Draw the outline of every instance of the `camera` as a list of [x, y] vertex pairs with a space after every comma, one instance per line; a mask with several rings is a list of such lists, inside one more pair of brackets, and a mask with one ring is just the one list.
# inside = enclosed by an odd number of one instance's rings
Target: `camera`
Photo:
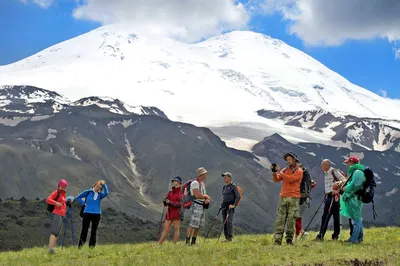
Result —
[[270, 167], [272, 172], [275, 173], [277, 172], [277, 164], [276, 163], [272, 163], [271, 167]]

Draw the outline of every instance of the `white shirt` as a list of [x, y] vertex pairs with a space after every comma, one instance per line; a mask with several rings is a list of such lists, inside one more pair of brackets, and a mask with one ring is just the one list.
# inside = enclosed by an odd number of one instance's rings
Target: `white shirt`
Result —
[[325, 193], [329, 193], [333, 191], [334, 177], [332, 173], [334, 171], [335, 178], [339, 180], [337, 181], [342, 181], [346, 180], [345, 176], [343, 176], [339, 170], [331, 167], [330, 168], [327, 172], [324, 173], [325, 189]]
[[[190, 192], [193, 197], [194, 195], [193, 190], [195, 189], [199, 189], [201, 194], [206, 194], [206, 190], [205, 185], [202, 181], [201, 184], [201, 188], [200, 190], [200, 185], [198, 181], [196, 179], [194, 182], [193, 180], [190, 186]], [[195, 199], [198, 201], [202, 201], [202, 202], [206, 200], [204, 199]]]

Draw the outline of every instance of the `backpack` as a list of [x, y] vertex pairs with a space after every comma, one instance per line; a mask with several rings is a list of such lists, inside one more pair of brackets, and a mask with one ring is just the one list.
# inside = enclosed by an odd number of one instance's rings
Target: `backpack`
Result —
[[[242, 188], [235, 183], [231, 183], [231, 186], [236, 186], [236, 188], [237, 188], [240, 195], [240, 199], [237, 204], [236, 206], [239, 206], [242, 198]], [[224, 186], [222, 191], [224, 191], [225, 186]]]
[[[85, 207], [85, 205], [82, 205], [81, 208], [80, 213], [80, 217], [83, 218]], [[85, 198], [85, 203], [86, 205], [87, 198], [89, 195], [90, 194], [90, 190], [89, 190], [86, 195]]]
[[[47, 204], [47, 208], [46, 208], [48, 212], [53, 213], [54, 209], [55, 209], [55, 205], [49, 204]], [[55, 199], [55, 201], [57, 201], [60, 195], [60, 191], [58, 189], [57, 191], [57, 195]]]
[[[193, 197], [190, 192], [192, 182], [196, 180], [190, 180], [185, 183], [184, 184], [181, 189], [182, 189], [182, 193], [184, 194], [182, 201], [182, 208], [186, 209], [190, 209], [190, 207], [194, 199], [194, 195]], [[201, 190], [201, 184], [199, 181], [200, 188]]]
[[371, 168], [367, 167], [366, 167], [364, 171], [364, 175], [366, 179], [363, 184], [363, 188], [358, 191], [355, 193], [359, 196], [363, 203], [374, 203], [374, 194], [376, 186], [376, 183], [374, 179], [374, 174]]
[[306, 168], [302, 168], [303, 170], [303, 175], [302, 180], [300, 186], [300, 197], [303, 198], [310, 198], [310, 194], [312, 187], [312, 179], [310, 174]]

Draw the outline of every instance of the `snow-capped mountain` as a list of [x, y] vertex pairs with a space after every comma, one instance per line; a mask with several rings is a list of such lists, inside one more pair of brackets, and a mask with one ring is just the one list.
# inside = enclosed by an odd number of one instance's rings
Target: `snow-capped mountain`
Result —
[[400, 152], [400, 120], [389, 120], [373, 118], [362, 118], [351, 115], [339, 115], [323, 110], [318, 110], [291, 112], [280, 112], [268, 110], [259, 110], [258, 114], [263, 117], [288, 126], [298, 127], [315, 131], [330, 137], [331, 140], [336, 142], [336, 146], [344, 146], [350, 148], [373, 150], [382, 151], [390, 149]]
[[[60, 43], [18, 62], [0, 67], [0, 85], [31, 85], [55, 91], [74, 101], [95, 95], [106, 95], [113, 98], [123, 99], [126, 104], [134, 106], [155, 106], [165, 112], [171, 120], [191, 123], [198, 126], [217, 127], [225, 127], [246, 123], [251, 130], [259, 132], [260, 136], [256, 140], [243, 138], [244, 141], [256, 142], [271, 134], [270, 124], [257, 114], [257, 110], [291, 111], [320, 109], [341, 115], [351, 114], [355, 116], [394, 119], [400, 114], [400, 103], [381, 97], [365, 89], [355, 85], [304, 53], [280, 41], [265, 35], [247, 31], [237, 31], [228, 33], [194, 44], [183, 43], [167, 38], [155, 38], [142, 35], [138, 36], [126, 26], [115, 24], [102, 27], [67, 41]], [[330, 137], [320, 135], [316, 136], [314, 131], [301, 129], [295, 138], [292, 134], [288, 139], [310, 140], [316, 142], [323, 140], [332, 141]], [[237, 132], [225, 132], [228, 139], [238, 139]], [[292, 131], [278, 127], [278, 131]]]
[[24, 117], [27, 119], [30, 117], [35, 117], [52, 115], [61, 111], [62, 110], [70, 109], [75, 107], [96, 105], [113, 113], [127, 115], [133, 114], [144, 115], [154, 115], [167, 118], [165, 114], [162, 111], [155, 107], [138, 106], [134, 107], [130, 106], [119, 100], [108, 97], [98, 97], [94, 96], [80, 99], [74, 102], [72, 102], [67, 98], [55, 92], [31, 86], [15, 86], [7, 85], [5, 86], [0, 86], [0, 113], [3, 118], [2, 123], [5, 117], [12, 117], [13, 120], [17, 121], [16, 117]]

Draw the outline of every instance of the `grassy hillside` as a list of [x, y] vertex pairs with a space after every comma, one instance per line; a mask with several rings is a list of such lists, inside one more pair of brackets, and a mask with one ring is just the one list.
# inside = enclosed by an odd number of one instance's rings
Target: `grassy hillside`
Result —
[[210, 239], [205, 242], [202, 238], [196, 246], [185, 246], [183, 242], [176, 245], [166, 242], [163, 246], [155, 248], [154, 243], [130, 244], [100, 245], [92, 250], [86, 247], [79, 251], [76, 247], [63, 248], [57, 248], [55, 255], [48, 255], [46, 247], [40, 248], [27, 249], [17, 252], [8, 252], [0, 253], [0, 265], [128, 265], [247, 265], [400, 265], [400, 228], [375, 228], [366, 230], [364, 243], [357, 245], [350, 245], [346, 243], [329, 241], [322, 243], [311, 241], [316, 234], [311, 234], [307, 240], [297, 243], [293, 246], [272, 246], [272, 235], [244, 235], [236, 237], [232, 243], [217, 243], [215, 239]]
[[[49, 213], [45, 210], [46, 206], [44, 200], [27, 200], [24, 198], [17, 200], [8, 199], [5, 201], [0, 200], [0, 251], [17, 250], [46, 245], [48, 242], [51, 217]], [[135, 216], [109, 208], [103, 209], [97, 240], [100, 245], [111, 244], [137, 243], [151, 241], [156, 239], [159, 229], [159, 221], [148, 221], [142, 220]], [[76, 243], [79, 237], [82, 226], [82, 220], [79, 215], [80, 207], [75, 201], [73, 208], [74, 237]], [[71, 234], [71, 227], [69, 223], [65, 239], [65, 245], [70, 245], [72, 241]], [[222, 222], [219, 220], [210, 233], [210, 236], [217, 236]], [[181, 227], [181, 238], [184, 239], [184, 233], [188, 225], [188, 220], [187, 218]], [[216, 212], [211, 211], [207, 216], [208, 220], [207, 230], [212, 221], [212, 217]], [[235, 234], [244, 233], [240, 228], [235, 227]], [[60, 246], [62, 242], [62, 234], [57, 240]]]

